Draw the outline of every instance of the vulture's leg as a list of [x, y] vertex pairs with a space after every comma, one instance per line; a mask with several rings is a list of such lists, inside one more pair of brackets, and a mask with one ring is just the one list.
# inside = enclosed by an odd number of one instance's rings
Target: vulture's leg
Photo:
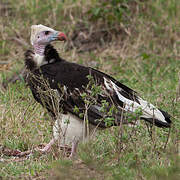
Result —
[[76, 155], [77, 151], [77, 147], [79, 142], [79, 140], [75, 140], [75, 138], [72, 142], [71, 153], [69, 157], [72, 158]]
[[55, 122], [55, 124], [53, 126], [53, 137], [48, 144], [45, 145], [47, 146], [43, 147], [45, 148], [39, 149], [38, 150], [43, 153], [50, 152], [52, 146], [60, 137], [60, 131], [59, 133], [60, 129], [60, 124], [58, 123], [62, 122], [60, 120], [62, 119], [59, 120], [58, 118]]
[[37, 149], [41, 152], [44, 153], [50, 152], [52, 146], [59, 138], [60, 140], [61, 132], [60, 134], [61, 130], [61, 127], [60, 122], [61, 124], [61, 119], [56, 119], [56, 120], [53, 126], [53, 137], [48, 144], [45, 144], [47, 145], [43, 148], [41, 149]]
[[52, 138], [48, 144], [43, 148], [42, 149], [38, 149], [39, 151], [43, 153], [50, 152], [50, 150], [53, 144], [55, 143], [56, 139], [54, 138]]

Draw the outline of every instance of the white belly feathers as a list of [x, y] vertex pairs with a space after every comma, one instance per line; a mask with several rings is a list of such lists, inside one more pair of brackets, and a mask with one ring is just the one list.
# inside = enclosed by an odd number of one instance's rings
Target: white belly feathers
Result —
[[[70, 113], [66, 113], [68, 114], [61, 114], [59, 119], [57, 119], [53, 127], [53, 134], [55, 139], [58, 140], [60, 145], [70, 145], [74, 140], [77, 141], [87, 140], [87, 129], [85, 125], [84, 126], [84, 121], [75, 116]], [[93, 125], [89, 124], [89, 135], [90, 137], [95, 134], [96, 129], [97, 127]]]

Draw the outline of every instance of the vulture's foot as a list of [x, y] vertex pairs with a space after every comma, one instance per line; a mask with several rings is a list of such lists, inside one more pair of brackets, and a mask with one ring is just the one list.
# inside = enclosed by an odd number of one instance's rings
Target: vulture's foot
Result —
[[77, 148], [79, 141], [74, 139], [72, 142], [71, 154], [70, 154], [69, 158], [72, 159], [76, 156], [77, 152]]
[[42, 153], [46, 153], [50, 152], [52, 146], [55, 142], [55, 140], [53, 137], [47, 145], [46, 144], [44, 148], [37, 148], [36, 150], [41, 152]]

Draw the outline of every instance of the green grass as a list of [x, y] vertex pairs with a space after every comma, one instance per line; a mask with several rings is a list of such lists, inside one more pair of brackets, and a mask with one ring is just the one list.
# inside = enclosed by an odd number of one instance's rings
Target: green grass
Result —
[[[180, 0], [174, 0], [141, 1], [121, 0], [112, 1], [108, 4], [96, 0], [86, 1], [82, 0], [62, 1], [55, 0], [51, 1], [16, 1], [8, 1], [11, 8], [6, 15], [0, 16], [0, 61], [11, 61], [10, 65], [0, 65], [0, 82], [19, 70], [23, 65], [24, 52], [27, 47], [12, 39], [15, 37], [22, 39], [29, 44], [30, 28], [31, 24], [44, 24], [63, 31], [70, 37], [76, 27], [76, 23], [80, 22], [84, 22], [89, 29], [98, 30], [105, 29], [112, 34], [112, 41], [106, 43], [98, 49], [91, 52], [78, 53], [75, 49], [65, 51], [66, 45], [59, 43], [54, 44], [64, 59], [86, 65], [92, 64], [92, 66], [111, 75], [123, 83], [137, 91], [142, 97], [171, 114], [173, 123], [170, 133], [167, 129], [153, 128], [151, 138], [145, 123], [141, 122], [139, 126], [131, 128], [124, 125], [121, 129], [117, 128], [111, 128], [105, 131], [100, 132], [94, 139], [85, 144], [80, 144], [78, 151], [78, 158], [72, 162], [63, 157], [62, 152], [58, 153], [56, 148], [48, 155], [34, 154], [27, 159], [19, 162], [9, 162], [10, 158], [1, 154], [1, 158], [7, 160], [7, 162], [0, 161], [0, 178], [7, 179], [14, 178], [16, 179], [37, 178], [41, 179], [50, 177], [56, 179], [105, 179], [109, 180], [114, 179], [164, 179], [180, 179], [180, 173], [179, 145], [180, 141], [180, 110], [179, 74], [180, 64], [179, 58], [180, 50], [179, 24], [180, 14]], [[31, 149], [42, 143], [46, 143], [52, 138], [52, 121], [45, 110], [38, 104], [34, 100], [30, 91], [23, 81], [8, 85], [7, 91], [0, 88], [0, 145], [12, 149], [26, 150]]]

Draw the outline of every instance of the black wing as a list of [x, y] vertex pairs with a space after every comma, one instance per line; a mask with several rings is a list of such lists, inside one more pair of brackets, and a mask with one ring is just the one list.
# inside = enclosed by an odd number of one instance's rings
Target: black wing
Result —
[[[125, 112], [132, 113], [139, 109], [142, 109], [142, 115], [139, 117], [154, 124], [161, 127], [170, 127], [170, 118], [168, 114], [163, 113], [163, 111], [158, 109], [151, 104], [137, 96], [136, 92], [127, 87], [108, 75], [99, 71], [95, 70], [91, 68], [68, 62], [62, 59], [61, 61], [45, 65], [40, 68], [34, 71], [29, 84], [35, 99], [43, 105], [53, 116], [57, 116], [56, 115], [55, 111], [58, 111], [58, 109], [55, 110], [52, 101], [55, 102], [55, 99], [59, 99], [59, 106], [63, 111], [63, 113], [70, 112], [79, 117], [83, 120], [83, 115], [87, 110], [88, 119], [90, 123], [95, 125], [99, 125], [99, 127], [104, 127], [114, 125], [118, 125], [121, 120], [126, 121], [126, 116]], [[47, 85], [52, 89], [57, 91], [59, 95], [58, 98], [52, 98], [51, 95], [47, 95]], [[88, 78], [89, 74], [93, 79], [94, 85], [102, 90], [97, 93], [98, 94], [94, 94], [92, 87]], [[91, 102], [87, 109], [85, 99]], [[112, 123], [105, 122], [108, 118]], [[83, 97], [85, 92], [87, 97], [83, 98]], [[42, 80], [40, 76], [43, 76]], [[44, 83], [46, 87], [43, 85]]]
[[[170, 117], [167, 113], [155, 107], [151, 104], [145, 101], [138, 96], [136, 92], [112, 78], [112, 77], [104, 73], [94, 69], [87, 67], [82, 66], [77, 64], [68, 62], [60, 58], [56, 50], [49, 44], [45, 49], [45, 60], [48, 64], [42, 66], [38, 69], [34, 66], [33, 55], [33, 51], [28, 51], [25, 55], [25, 61], [26, 67], [30, 70], [30, 74], [27, 79], [30, 87], [32, 91], [34, 98], [46, 108], [56, 118], [56, 111], [63, 110], [63, 113], [70, 112], [78, 116], [82, 119], [84, 118], [81, 115], [87, 110], [88, 118], [89, 122], [95, 125], [99, 124], [99, 126], [103, 127], [107, 126], [106, 125], [105, 121], [97, 121], [97, 119], [102, 120], [107, 118], [112, 119], [112, 125], [118, 125], [121, 119], [125, 120], [124, 115], [124, 111], [129, 112], [134, 112], [137, 110], [141, 109], [142, 111], [141, 119], [143, 119], [161, 127], [170, 127], [171, 122]], [[97, 93], [94, 93], [93, 85], [88, 77], [89, 74], [93, 78], [93, 82], [96, 88], [102, 90]], [[87, 99], [92, 103], [88, 107], [88, 111], [85, 102]], [[58, 108], [55, 110], [54, 102], [56, 102]], [[56, 99], [52, 95], [54, 91]], [[52, 91], [49, 91], [50, 88]], [[83, 95], [86, 94], [86, 97]], [[50, 94], [46, 93], [50, 92]]]
[[[105, 84], [105, 79], [113, 82], [119, 87], [121, 88], [121, 94], [125, 97], [129, 99], [138, 103], [138, 98], [135, 92], [106, 74], [91, 68], [72, 63], [63, 60], [52, 64], [48, 64], [43, 66], [39, 69], [35, 70], [34, 72], [36, 79], [41, 73], [44, 79], [48, 80], [49, 85], [51, 89], [57, 90], [59, 94], [63, 96], [60, 103], [64, 113], [66, 112], [70, 112], [78, 116], [83, 119], [82, 113], [83, 115], [86, 110], [85, 105], [85, 98], [91, 101], [91, 105], [87, 109], [88, 119], [91, 124], [98, 125], [101, 127], [106, 127], [107, 123], [103, 119], [111, 119], [110, 125], [118, 125], [121, 119], [122, 114], [121, 107], [123, 110], [124, 103], [120, 100], [115, 92], [112, 86], [112, 91], [108, 90]], [[93, 83], [101, 90], [93, 95], [92, 89], [92, 85], [89, 80], [88, 75], [93, 78]], [[31, 89], [36, 100], [42, 104], [42, 99], [34, 86]], [[54, 115], [51, 103], [45, 103], [45, 107]], [[43, 89], [41, 84], [36, 82], [35, 84]], [[86, 93], [86, 97], [82, 98], [84, 93]], [[50, 100], [46, 97], [46, 101], [50, 102]], [[33, 79], [33, 83], [37, 80]], [[42, 81], [41, 79], [37, 81]], [[118, 106], [118, 110], [116, 109]]]

